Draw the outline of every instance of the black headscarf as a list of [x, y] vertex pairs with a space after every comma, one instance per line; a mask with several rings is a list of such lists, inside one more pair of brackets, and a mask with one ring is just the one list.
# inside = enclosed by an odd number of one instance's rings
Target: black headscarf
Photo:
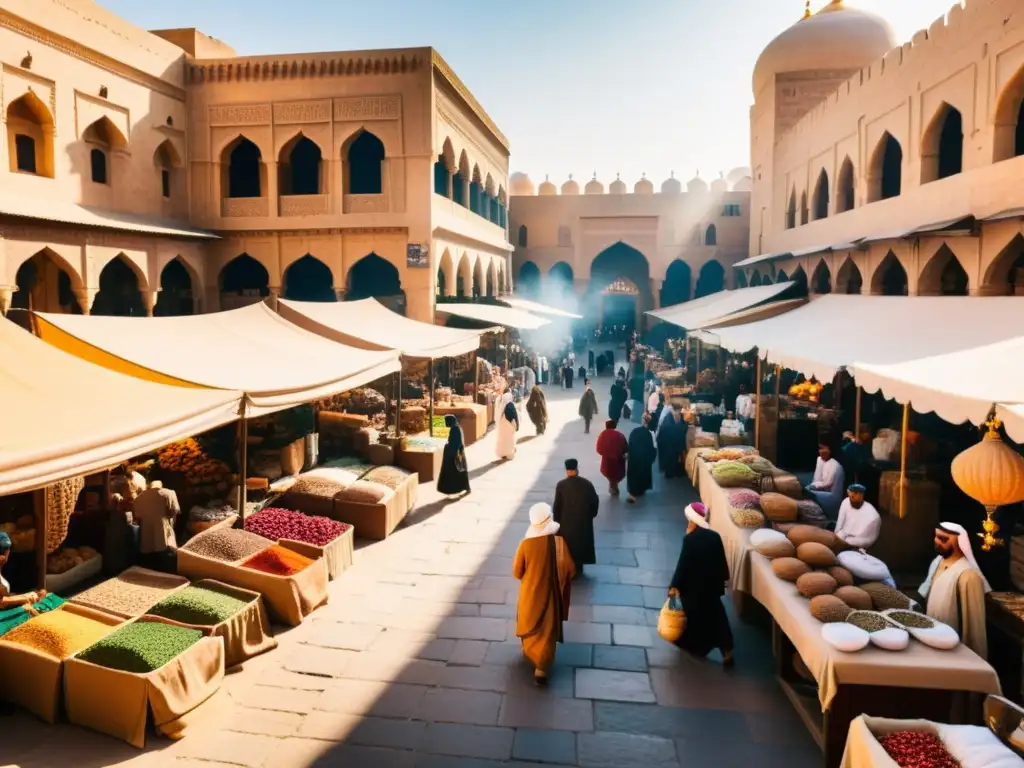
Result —
[[449, 428], [448, 445], [452, 447], [456, 450], [461, 450], [464, 446], [464, 440], [462, 431], [457, 418], [451, 414], [445, 415], [445, 425]]

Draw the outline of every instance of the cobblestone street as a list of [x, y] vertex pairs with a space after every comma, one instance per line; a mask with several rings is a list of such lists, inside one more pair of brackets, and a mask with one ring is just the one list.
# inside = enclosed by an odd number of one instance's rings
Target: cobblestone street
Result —
[[[688, 766], [794, 768], [817, 765], [819, 753], [773, 679], [769, 637], [763, 631], [735, 623], [737, 667], [725, 672], [716, 653], [704, 663], [691, 660], [659, 638], [654, 629], [684, 532], [683, 506], [694, 497], [688, 482], [656, 480], [656, 490], [634, 506], [608, 497], [592, 442], [576, 415], [581, 386], [570, 392], [547, 388], [551, 422], [545, 435], [537, 437], [524, 412], [516, 459], [494, 464], [494, 433], [468, 450], [473, 492], [467, 499], [448, 503], [431, 486], [421, 486], [419, 509], [391, 539], [360, 548], [354, 567], [331, 585], [330, 603], [297, 628], [279, 632], [280, 647], [233, 672], [201, 723], [176, 744], [152, 738], [145, 752], [66, 724], [49, 728], [21, 714], [0, 721], [0, 765], [27, 768], [72, 764], [79, 768], [119, 765], [147, 768], [215, 768], [219, 766], [371, 766], [411, 768], [476, 768], [546, 764], [595, 768]], [[575, 456], [603, 496], [597, 521], [597, 561], [573, 587], [571, 615], [548, 690], [536, 689], [514, 632], [518, 583], [511, 575], [513, 553], [527, 526], [527, 510], [535, 501], [551, 501], [565, 458]], [[606, 407], [608, 378], [596, 384], [602, 410]]]

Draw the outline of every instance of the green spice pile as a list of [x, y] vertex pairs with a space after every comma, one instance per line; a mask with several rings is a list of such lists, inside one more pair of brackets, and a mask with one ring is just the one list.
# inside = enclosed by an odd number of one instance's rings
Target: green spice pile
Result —
[[127, 625], [101, 640], [79, 654], [79, 658], [100, 666], [140, 674], [144, 674], [160, 668], [181, 654], [201, 639], [204, 634], [199, 630], [189, 629], [153, 621], [139, 621]]
[[243, 609], [248, 603], [230, 596], [213, 590], [190, 585], [159, 603], [150, 610], [148, 614], [164, 617], [181, 623], [204, 626], [212, 626], [227, 620]]
[[935, 626], [934, 622], [928, 617], [922, 614], [910, 611], [896, 611], [889, 614], [890, 618], [907, 628], [922, 629], [930, 629]]
[[253, 533], [238, 529], [228, 528], [213, 530], [199, 535], [190, 540], [182, 549], [206, 557], [226, 562], [235, 562], [251, 556], [269, 547], [271, 543], [266, 539]]

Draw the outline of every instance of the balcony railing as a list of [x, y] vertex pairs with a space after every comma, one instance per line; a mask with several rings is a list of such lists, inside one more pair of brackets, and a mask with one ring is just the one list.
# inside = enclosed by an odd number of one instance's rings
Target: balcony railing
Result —
[[222, 203], [222, 217], [228, 218], [245, 217], [267, 217], [269, 213], [269, 201], [267, 197], [257, 198], [223, 198]]
[[279, 208], [281, 217], [292, 216], [306, 216], [327, 214], [329, 210], [329, 195], [281, 195]]
[[385, 194], [370, 194], [358, 195], [348, 194], [343, 196], [343, 213], [384, 213], [388, 212], [390, 208], [389, 201], [389, 195]]

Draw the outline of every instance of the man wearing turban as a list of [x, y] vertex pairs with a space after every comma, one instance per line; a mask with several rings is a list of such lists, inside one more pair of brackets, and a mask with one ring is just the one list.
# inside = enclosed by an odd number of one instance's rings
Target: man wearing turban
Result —
[[926, 579], [919, 589], [919, 593], [926, 601], [926, 611], [929, 616], [956, 629], [963, 643], [984, 659], [987, 658], [987, 643], [985, 605], [985, 593], [992, 591], [973, 555], [969, 534], [958, 524], [943, 522], [935, 530], [934, 543], [937, 556], [931, 565]]

